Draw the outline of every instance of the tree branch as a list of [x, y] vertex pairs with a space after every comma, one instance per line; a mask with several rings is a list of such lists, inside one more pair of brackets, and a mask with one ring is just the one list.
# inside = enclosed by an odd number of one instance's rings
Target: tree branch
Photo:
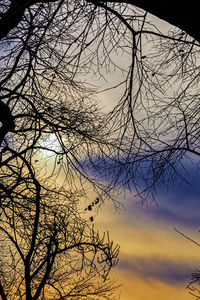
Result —
[[197, 41], [200, 42], [200, 34], [199, 30], [200, 24], [200, 11], [198, 6], [198, 2], [194, 0], [191, 0], [190, 3], [180, 0], [163, 0], [165, 1], [155, 0], [151, 1], [147, 0], [112, 0], [106, 1], [90, 0], [86, 0], [98, 6], [100, 6], [104, 3], [110, 2], [115, 3], [125, 3], [133, 5], [138, 7], [148, 12], [169, 23], [179, 28], [187, 33]]
[[9, 9], [3, 14], [1, 15], [0, 24], [1, 31], [0, 32], [0, 39], [1, 39], [7, 36], [8, 33], [14, 28], [15, 28], [22, 19], [24, 15], [25, 9], [35, 4], [39, 3], [43, 3], [58, 2], [58, 0], [27, 0], [29, 1], [21, 0], [12, 0]]

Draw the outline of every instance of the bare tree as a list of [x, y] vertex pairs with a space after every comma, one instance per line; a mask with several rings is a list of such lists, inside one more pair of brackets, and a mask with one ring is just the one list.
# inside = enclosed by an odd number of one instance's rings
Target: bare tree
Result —
[[179, 28], [184, 31], [192, 37], [199, 42], [200, 40], [199, 31], [198, 33], [199, 22], [200, 14], [199, 16], [198, 4], [193, 0], [189, 3], [185, 1], [178, 0], [175, 2], [171, 0], [167, 0], [160, 2], [159, 0], [155, 0], [151, 3], [147, 0], [112, 0], [106, 1], [90, 0], [88, 1], [98, 5], [104, 3], [111, 3], [111, 2], [124, 4], [124, 3], [141, 8], [142, 9]]
[[[1, 218], [0, 225], [1, 252], [0, 267], [0, 294], [3, 299], [51, 299], [115, 299], [114, 293], [115, 287], [108, 277], [110, 269], [117, 263], [118, 247], [114, 246], [108, 235], [101, 235], [93, 229], [91, 220], [85, 220], [80, 211], [79, 195], [86, 195], [84, 182], [87, 181], [100, 191], [107, 187], [92, 178], [82, 170], [81, 160], [86, 156], [90, 157], [94, 152], [103, 153], [113, 148], [110, 132], [105, 115], [99, 111], [93, 99], [94, 91], [82, 83], [77, 75], [80, 55], [84, 50], [83, 42], [89, 27], [85, 4], [81, 2], [70, 4], [63, 1], [44, 3], [30, 2], [32, 6], [27, 6], [16, 11], [23, 17], [12, 21], [11, 30], [4, 31], [1, 40], [0, 117], [1, 124], [0, 135], [1, 152], [0, 161]], [[4, 10], [2, 18], [16, 7], [16, 2], [5, 2], [2, 6]], [[83, 14], [87, 20], [80, 33], [75, 21], [82, 22]], [[72, 25], [77, 26], [74, 37], [70, 34]], [[107, 195], [108, 189], [103, 192]]]
[[[175, 1], [169, 0], [161, 3], [159, 0], [154, 0], [151, 4], [146, 0], [141, 1], [135, 0], [114, 0], [104, 1], [92, 0], [88, 0], [96, 5], [114, 2], [115, 3], [126, 3], [141, 8], [150, 13], [164, 20], [186, 32], [198, 41], [199, 41], [199, 34], [198, 30], [200, 18], [197, 1], [193, 0], [189, 4], [180, 0]], [[45, 0], [37, 1], [39, 0], [19, 1], [12, 1], [4, 1], [1, 5], [1, 18], [0, 22], [1, 32], [1, 38], [3, 37], [19, 23], [22, 19], [26, 8], [28, 8], [32, 5], [39, 3], [47, 3], [58, 2], [58, 0]]]
[[[158, 29], [147, 12], [132, 5], [134, 1], [129, 1], [125, 4], [120, 1], [69, 1], [65, 0], [49, 1], [5, 1], [1, 3], [1, 15], [0, 24], [2, 28], [0, 44], [1, 48], [0, 101], [2, 109], [0, 115], [1, 126], [0, 131], [1, 154], [0, 173], [2, 197], [6, 204], [2, 208], [6, 225], [2, 227], [2, 241], [6, 233], [14, 248], [5, 250], [5, 254], [17, 250], [19, 258], [27, 271], [29, 289], [28, 293], [40, 293], [45, 289], [36, 284], [38, 277], [51, 279], [49, 267], [55, 256], [62, 257], [57, 249], [64, 249], [65, 238], [61, 243], [61, 248], [57, 248], [60, 222], [63, 218], [52, 199], [57, 194], [62, 204], [64, 192], [62, 191], [57, 178], [64, 177], [61, 187], [73, 195], [78, 190], [92, 184], [95, 191], [103, 196], [111, 197], [113, 188], [127, 187], [134, 188], [142, 201], [155, 196], [157, 187], [161, 182], [167, 185], [176, 178], [186, 180], [183, 171], [187, 172], [184, 167], [185, 160], [198, 161], [200, 136], [199, 127], [199, 45], [195, 32], [191, 33], [195, 40], [188, 35], [184, 26], [180, 24], [180, 29], [173, 28], [166, 33]], [[120, 96], [112, 111], [106, 114], [98, 109], [94, 99], [95, 91], [88, 83], [86, 79], [89, 73], [101, 80], [116, 72], [123, 74], [115, 85], [109, 84], [107, 89], [116, 89]], [[40, 234], [34, 227], [45, 228], [44, 216], [48, 216], [51, 230], [47, 234], [41, 255], [44, 262], [36, 273], [39, 256], [34, 262], [35, 271], [30, 271], [30, 258], [37, 249], [37, 238], [41, 240]], [[48, 214], [41, 209], [33, 208], [34, 216], [28, 222], [25, 215], [30, 213], [26, 206], [26, 197], [32, 198], [33, 206], [38, 202], [43, 208], [43, 194], [47, 200], [44, 206]], [[23, 244], [23, 239], [18, 242], [10, 232], [11, 227], [14, 235], [29, 236], [29, 244]], [[78, 231], [78, 237], [85, 243], [89, 243], [87, 234]], [[21, 194], [22, 205], [17, 213], [18, 202], [15, 197]], [[86, 244], [79, 246], [76, 240], [74, 250], [84, 248]], [[26, 256], [23, 251], [28, 255], [29, 264], [24, 263], [22, 257]], [[11, 265], [17, 262], [12, 253]], [[108, 171], [107, 182], [102, 179]], [[19, 226], [12, 223], [14, 219], [18, 220]], [[91, 231], [89, 236], [92, 242], [94, 236]], [[97, 249], [94, 242], [90, 249]], [[47, 201], [52, 202], [52, 207], [47, 205]], [[80, 223], [84, 228], [85, 224], [82, 219]], [[26, 227], [31, 231], [26, 235]], [[21, 279], [24, 287], [26, 279]], [[84, 167], [87, 160], [89, 168]], [[43, 153], [48, 152], [50, 159]], [[29, 283], [33, 278], [35, 283]], [[148, 6], [140, 5], [144, 9]], [[51, 185], [56, 187], [50, 190]], [[176, 25], [172, 19], [171, 23]], [[68, 197], [66, 201], [68, 207]]]
[[[0, 294], [3, 299], [99, 299], [114, 299], [114, 291], [115, 287], [108, 278], [109, 271], [116, 264], [119, 250], [105, 234], [101, 236], [88, 222], [81, 217], [79, 206], [79, 197], [68, 192], [64, 188], [58, 189], [48, 188], [41, 185], [42, 180], [38, 181], [31, 166], [25, 157], [15, 152], [16, 162], [13, 166], [15, 170], [15, 183], [9, 184], [9, 166], [5, 166], [1, 186], [2, 191], [1, 198], [1, 210], [0, 233], [1, 246], [0, 271]], [[14, 181], [14, 173], [11, 180]]]
[[[142, 200], [154, 197], [157, 185], [162, 182], [167, 183], [177, 177], [184, 179], [181, 163], [186, 157], [199, 156], [198, 64], [197, 59], [199, 45], [184, 32], [174, 29], [167, 34], [163, 34], [148, 17], [147, 13], [134, 7], [113, 2], [97, 1], [90, 3], [83, 1], [47, 1], [28, 5], [20, 21], [2, 40], [2, 46], [6, 49], [2, 58], [2, 101], [11, 107], [15, 120], [15, 126], [25, 120], [24, 115], [20, 113], [19, 106], [25, 105], [24, 112], [28, 115], [27, 109], [31, 109], [32, 118], [44, 125], [47, 134], [51, 132], [56, 134], [62, 149], [60, 163], [67, 155], [67, 163], [80, 170], [84, 177], [105, 189], [105, 185], [93, 178], [79, 165], [83, 157], [94, 157], [90, 161], [99, 173], [100, 167], [94, 160], [96, 156], [115, 158], [106, 163], [116, 176], [110, 182], [108, 188], [119, 185], [134, 186]], [[101, 113], [91, 114], [97, 110], [88, 99], [92, 96], [91, 91], [83, 82], [83, 76], [89, 73], [106, 78], [105, 69], [107, 73], [117, 70], [124, 74], [124, 79], [117, 84], [124, 92], [112, 112], [106, 117]], [[119, 56], [124, 56], [129, 63], [124, 67], [119, 65], [117, 61]], [[81, 107], [86, 107], [84, 113], [89, 108], [89, 113], [85, 115], [86, 122], [82, 122], [83, 114], [77, 114]], [[66, 144], [62, 137], [70, 134], [71, 136]], [[74, 146], [74, 136], [78, 142], [82, 149]], [[73, 140], [73, 151], [69, 149], [69, 140]], [[21, 134], [19, 128], [15, 127], [15, 133]], [[27, 120], [26, 125], [30, 127]], [[8, 48], [8, 38], [10, 43]]]
[[[121, 159], [110, 161], [110, 168], [120, 169], [120, 184], [129, 186], [133, 184], [138, 193], [144, 200], [155, 195], [156, 187], [161, 183], [167, 184], [177, 178], [184, 181], [186, 172], [184, 166], [186, 159], [197, 161], [200, 155], [199, 150], [200, 135], [199, 126], [199, 77], [198, 62], [199, 44], [184, 32], [176, 28], [172, 28], [166, 34], [159, 30], [145, 11], [136, 8], [132, 6], [123, 6], [115, 1], [111, 3], [103, 3], [107, 1], [91, 1], [105, 16], [106, 29], [104, 31], [104, 47], [103, 58], [104, 66], [108, 69], [119, 68], [115, 58], [121, 55], [129, 59], [130, 64], [127, 70], [123, 69], [124, 79], [118, 85], [124, 92], [117, 105], [109, 115], [109, 121], [119, 135], [118, 137], [121, 141], [121, 148], [124, 153], [118, 151]], [[112, 43], [107, 40], [107, 45], [105, 39], [112, 35]]]

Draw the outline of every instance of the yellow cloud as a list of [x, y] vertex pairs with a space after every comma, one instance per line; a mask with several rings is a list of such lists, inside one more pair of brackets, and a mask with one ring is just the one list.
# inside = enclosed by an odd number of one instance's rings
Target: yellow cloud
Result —
[[112, 273], [114, 273], [115, 278], [119, 278], [122, 283], [123, 281], [123, 285], [121, 291], [120, 300], [192, 300], [193, 298], [189, 294], [184, 285], [171, 285], [163, 283], [157, 280], [151, 280], [144, 281], [144, 279], [139, 277], [133, 276], [132, 272], [128, 272], [116, 270]]
[[[183, 271], [179, 271], [184, 273], [184, 265], [189, 270], [195, 268], [195, 264], [199, 259], [199, 254], [200, 248], [180, 235], [168, 224], [160, 223], [155, 220], [145, 219], [145, 217], [132, 215], [127, 212], [123, 211], [119, 214], [115, 214], [111, 205], [106, 205], [95, 219], [95, 226], [103, 231], [108, 230], [111, 238], [114, 242], [120, 244], [120, 260], [125, 261], [127, 265], [122, 267], [116, 267], [111, 274], [123, 284], [121, 297], [120, 300], [192, 300], [192, 297], [186, 289], [187, 284], [187, 280], [181, 284], [174, 283], [164, 282], [165, 273], [162, 279], [155, 278], [150, 276], [145, 278], [145, 274], [138, 273], [134, 269], [134, 260], [138, 258], [146, 260], [148, 264], [152, 257], [152, 268], [154, 267], [153, 262], [153, 258], [164, 263], [160, 271], [164, 272], [168, 260], [172, 265], [183, 266]], [[190, 280], [190, 272], [184, 276]], [[194, 232], [184, 232], [189, 235], [194, 235]], [[131, 262], [133, 262], [133, 270], [131, 270]], [[198, 236], [196, 233], [195, 240]]]

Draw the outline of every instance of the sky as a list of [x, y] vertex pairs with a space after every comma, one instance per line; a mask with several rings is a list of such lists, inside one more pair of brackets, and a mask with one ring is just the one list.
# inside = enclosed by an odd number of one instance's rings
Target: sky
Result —
[[160, 187], [157, 198], [157, 205], [153, 202], [149, 207], [139, 205], [133, 194], [127, 192], [126, 199], [121, 199], [126, 208], [119, 213], [115, 212], [111, 203], [106, 203], [95, 218], [95, 226], [103, 231], [109, 230], [111, 239], [120, 245], [120, 260], [118, 265], [113, 271], [112, 276], [122, 283], [120, 300], [189, 300], [194, 298], [186, 287], [191, 277], [192, 272], [199, 268], [200, 270], [200, 248], [175, 230], [176, 229], [200, 243], [200, 211], [200, 173], [196, 173], [195, 167], [189, 168], [191, 186], [184, 184], [172, 186], [168, 193], [162, 193], [162, 187]]
[[[124, 209], [117, 213], [111, 201], [105, 203], [94, 217], [94, 227], [102, 231], [109, 231], [111, 239], [120, 246], [119, 264], [111, 271], [111, 277], [123, 286], [119, 287], [120, 300], [190, 300], [194, 299], [186, 288], [193, 272], [200, 267], [200, 174], [193, 165], [185, 165], [188, 171], [190, 184], [177, 182], [170, 186], [167, 193], [162, 185], [159, 187], [155, 202], [142, 205], [136, 200], [134, 188], [130, 191], [125, 191], [125, 195], [120, 196], [119, 200], [123, 203]], [[116, 103], [116, 96], [119, 100], [119, 90], [110, 90], [104, 95], [103, 93], [99, 95], [99, 100], [105, 111], [110, 110]], [[103, 84], [102, 89], [106, 88], [117, 83], [120, 75], [116, 72], [107, 77], [108, 84]], [[167, 24], [154, 17], [154, 21], [160, 29], [164, 32], [169, 28]], [[90, 81], [97, 87], [100, 83], [98, 78], [90, 78]], [[48, 146], [49, 142], [56, 145], [54, 140], [43, 140], [44, 146]], [[124, 68], [128, 68], [129, 62], [124, 60]], [[199, 247], [194, 241], [198, 242]], [[121, 63], [122, 59], [117, 62]]]
[[[123, 286], [119, 287], [120, 300], [190, 300], [194, 299], [186, 288], [193, 272], [200, 267], [200, 247], [179, 233], [180, 232], [192, 239], [200, 243], [200, 172], [196, 173], [196, 167], [191, 165], [185, 165], [188, 171], [191, 185], [176, 182], [170, 186], [167, 193], [163, 186], [159, 187], [155, 202], [141, 206], [134, 196], [135, 190], [125, 192], [125, 196], [122, 196], [118, 199], [123, 203], [124, 207], [120, 212], [116, 212], [111, 200], [105, 203], [94, 217], [94, 224], [95, 228], [103, 231], [109, 231], [111, 239], [120, 246], [119, 264], [111, 271], [111, 277]], [[111, 109], [119, 98], [119, 91], [111, 90], [104, 94], [99, 94], [99, 101], [106, 111]], [[101, 90], [117, 83], [119, 79], [119, 74], [115, 73], [110, 75], [108, 82], [101, 85]], [[154, 20], [160, 29], [164, 31], [168, 29], [168, 25], [160, 20]], [[96, 87], [100, 84], [100, 80], [88, 77], [88, 81], [92, 82]], [[126, 60], [125, 64], [129, 64]]]
[[[167, 193], [163, 186], [159, 187], [155, 202], [141, 206], [134, 197], [135, 191], [132, 189], [132, 194], [127, 191], [125, 197], [121, 196], [120, 200], [124, 206], [120, 213], [116, 212], [111, 202], [105, 203], [94, 219], [94, 223], [95, 227], [103, 231], [109, 230], [111, 239], [120, 245], [119, 265], [112, 271], [111, 276], [122, 284], [120, 296], [120, 300], [190, 300], [195, 299], [190, 293], [189, 289], [186, 288], [191, 278], [191, 274], [200, 267], [200, 247], [182, 235], [181, 233], [200, 244], [200, 172], [197, 172], [195, 164], [189, 166], [187, 161], [185, 165], [188, 172], [188, 177], [190, 184], [177, 182], [170, 186]], [[117, 96], [117, 92], [112, 90], [106, 94], [103, 103], [105, 110], [110, 109], [115, 101]], [[156, 18], [152, 17], [157, 26], [165, 33], [169, 28], [168, 24]], [[118, 78], [118, 74], [114, 74], [111, 79], [114, 85]], [[94, 78], [94, 85], [100, 84]], [[102, 105], [102, 96], [100, 101]]]

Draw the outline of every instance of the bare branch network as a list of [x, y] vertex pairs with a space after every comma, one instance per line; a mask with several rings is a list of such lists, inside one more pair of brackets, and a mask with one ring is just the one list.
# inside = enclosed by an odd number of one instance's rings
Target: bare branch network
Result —
[[[1, 193], [0, 212], [1, 216], [0, 227], [1, 250], [0, 269], [0, 294], [3, 299], [50, 299], [50, 294], [53, 299], [116, 299], [115, 287], [109, 278], [109, 270], [117, 264], [119, 248], [105, 235], [101, 236], [91, 225], [92, 218], [86, 221], [81, 206], [81, 198], [87, 197], [89, 187], [95, 191], [101, 205], [106, 198], [111, 198], [117, 207], [116, 193], [127, 188], [134, 191], [140, 200], [154, 199], [158, 186], [164, 183], [167, 189], [171, 181], [187, 179], [186, 159], [198, 162], [200, 143], [199, 118], [200, 114], [199, 97], [200, 92], [199, 79], [199, 48], [198, 39], [180, 25], [183, 30], [173, 27], [166, 32], [156, 27], [148, 13], [143, 10], [136, 7], [129, 0], [125, 5], [119, 1], [70, 1], [66, 0], [46, 1], [11, 1], [5, 0], [0, 2], [0, 69], [0, 187]], [[105, 97], [110, 89], [118, 95], [109, 112], [104, 111], [97, 106], [97, 97]], [[99, 90], [88, 83], [91, 77], [106, 86], [105, 91]]]

